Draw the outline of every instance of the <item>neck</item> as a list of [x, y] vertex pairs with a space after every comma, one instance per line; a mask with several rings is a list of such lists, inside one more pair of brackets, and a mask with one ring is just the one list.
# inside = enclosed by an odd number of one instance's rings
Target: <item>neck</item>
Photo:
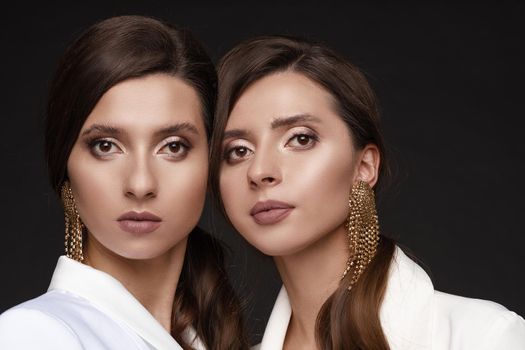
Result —
[[[348, 243], [345, 226], [341, 226], [318, 241], [297, 253], [291, 255], [275, 257], [276, 265], [288, 294], [292, 310], [292, 314], [285, 342], [286, 348], [316, 348], [315, 329], [317, 317], [322, 306], [333, 292], [337, 289], [349, 255], [348, 250]], [[296, 344], [293, 346], [286, 346], [286, 344]]]
[[171, 333], [172, 313], [176, 289], [184, 261], [187, 239], [182, 241], [162, 255], [154, 258], [137, 260], [125, 258], [110, 251], [90, 236], [89, 243], [85, 250], [85, 263], [99, 270], [109, 274], [121, 282], [126, 288], [157, 320], [167, 331]]

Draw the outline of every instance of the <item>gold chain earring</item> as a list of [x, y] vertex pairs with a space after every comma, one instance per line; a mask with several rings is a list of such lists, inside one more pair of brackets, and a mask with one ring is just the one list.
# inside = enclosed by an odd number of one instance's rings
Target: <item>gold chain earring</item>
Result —
[[83, 257], [82, 237], [83, 229], [83, 224], [80, 218], [75, 202], [72, 190], [69, 183], [67, 181], [62, 185], [61, 192], [61, 196], [64, 208], [65, 220], [65, 252], [66, 256], [77, 261], [82, 262], [84, 258]]
[[347, 224], [350, 254], [346, 268], [341, 279], [344, 279], [351, 269], [353, 271], [348, 289], [349, 291], [356, 283], [362, 273], [375, 255], [379, 241], [379, 229], [378, 218], [376, 209], [374, 192], [366, 181], [359, 180], [357, 184], [352, 187], [349, 202], [350, 212]]

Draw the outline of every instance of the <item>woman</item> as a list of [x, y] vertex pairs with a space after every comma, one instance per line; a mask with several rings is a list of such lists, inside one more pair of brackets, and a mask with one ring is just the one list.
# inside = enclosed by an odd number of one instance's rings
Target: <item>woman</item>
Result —
[[427, 274], [387, 238], [380, 237], [373, 192], [386, 174], [384, 144], [380, 128], [376, 99], [366, 80], [359, 70], [325, 46], [287, 37], [260, 37], [243, 42], [226, 54], [219, 67], [219, 97], [212, 142], [211, 168], [214, 192], [221, 195], [220, 203], [234, 226], [249, 242], [262, 252], [273, 257], [284, 284], [275, 304], [260, 346], [261, 350], [294, 349], [525, 349], [525, 322], [521, 317], [494, 303], [455, 296], [435, 291]]
[[216, 96], [216, 74], [210, 59], [190, 33], [154, 19], [136, 16], [109, 18], [89, 28], [67, 49], [52, 83], [46, 121], [46, 157], [52, 186], [61, 197], [65, 208], [66, 256], [60, 257], [47, 293], [7, 311], [0, 317], [0, 349], [246, 349], [237, 301], [224, 270], [223, 256], [216, 241], [195, 227], [204, 205], [208, 172], [208, 140]]

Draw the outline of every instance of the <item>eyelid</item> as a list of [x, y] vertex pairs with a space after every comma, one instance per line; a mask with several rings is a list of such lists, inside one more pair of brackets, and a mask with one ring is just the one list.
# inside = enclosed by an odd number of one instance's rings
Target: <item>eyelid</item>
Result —
[[239, 139], [234, 139], [227, 142], [226, 146], [231, 146], [232, 144], [237, 145], [240, 143], [242, 144], [246, 143], [251, 144], [248, 140], [241, 138], [237, 138]]
[[110, 137], [95, 137], [91, 139], [90, 138], [89, 143], [90, 145], [94, 145], [101, 142], [109, 142], [113, 144], [119, 148], [120, 149], [124, 148], [120, 145], [119, 141], [114, 138]]
[[294, 135], [301, 134], [313, 134], [317, 135], [316, 131], [309, 127], [305, 126], [296, 126], [292, 128], [291, 127], [288, 131], [288, 134], [291, 133]]
[[191, 145], [188, 140], [180, 136], [169, 136], [161, 141], [155, 152], [156, 153], [158, 152], [165, 147], [172, 143], [177, 142], [181, 143], [183, 146], [189, 149]]
[[291, 129], [290, 129], [286, 136], [286, 142], [287, 144], [290, 140], [299, 135], [306, 135], [311, 137], [315, 140], [319, 139], [317, 132], [312, 129], [308, 127], [295, 127]]
[[94, 136], [88, 137], [85, 142], [87, 145], [91, 147], [97, 143], [104, 141], [113, 143], [115, 145], [122, 150], [124, 148], [116, 138], [112, 137], [108, 137], [97, 135], [99, 136], [95, 135]]
[[250, 149], [253, 148], [250, 142], [245, 139], [233, 139], [235, 140], [228, 141], [223, 147], [224, 152], [228, 152], [227, 151], [236, 147], [245, 147]]
[[243, 147], [253, 152], [253, 148], [250, 142], [244, 139], [236, 139], [229, 141], [223, 148], [222, 155], [222, 159], [228, 161], [228, 157], [230, 154], [234, 149]]
[[234, 147], [243, 147], [252, 148], [251, 144], [248, 140], [240, 138], [236, 139], [234, 139], [230, 140], [224, 144], [223, 149], [224, 150], [230, 149]]
[[[307, 127], [297, 128], [291, 129], [293, 134], [289, 135], [289, 133], [285, 139], [283, 147], [287, 148], [288, 147], [293, 150], [303, 151], [311, 149], [316, 146], [319, 141], [319, 137], [317, 133], [311, 129]], [[297, 140], [298, 142], [298, 137], [303, 135], [309, 138], [308, 144], [304, 145], [296, 145], [290, 144]]]
[[[88, 138], [85, 142], [87, 147], [89, 151], [95, 158], [102, 159], [108, 159], [106, 158], [116, 155], [114, 154], [124, 153], [124, 148], [119, 144], [118, 140], [111, 137], [106, 137], [95, 136]], [[106, 142], [111, 143], [112, 147], [116, 147], [119, 151], [108, 153], [101, 153], [96, 150], [96, 146], [102, 142]]]
[[[183, 160], [187, 157], [189, 153], [192, 148], [192, 144], [185, 138], [180, 136], [171, 136], [162, 140], [158, 148], [155, 153], [172, 161], [179, 161]], [[173, 153], [170, 148], [169, 149], [170, 144], [179, 144], [180, 149]]]

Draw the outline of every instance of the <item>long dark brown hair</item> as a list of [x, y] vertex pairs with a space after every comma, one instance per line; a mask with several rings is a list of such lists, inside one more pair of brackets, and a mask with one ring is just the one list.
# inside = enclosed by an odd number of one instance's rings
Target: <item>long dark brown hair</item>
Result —
[[[379, 179], [376, 190], [389, 171], [385, 164], [385, 148], [379, 120], [379, 110], [376, 97], [363, 74], [354, 66], [331, 49], [323, 45], [296, 38], [280, 36], [267, 36], [248, 40], [238, 45], [224, 56], [218, 67], [219, 89], [216, 114], [213, 131], [211, 153], [211, 185], [220, 207], [224, 212], [224, 207], [220, 199], [219, 176], [221, 164], [221, 151], [223, 134], [230, 114], [235, 104], [242, 94], [251, 84], [268, 75], [284, 71], [290, 71], [302, 74], [317, 83], [332, 95], [334, 102], [334, 109], [347, 125], [356, 149], [361, 149], [368, 144], [374, 144], [378, 147], [382, 161], [379, 171]], [[316, 325], [316, 339], [320, 349], [389, 349], [379, 318], [379, 311], [386, 288], [388, 272], [395, 245], [388, 238], [382, 237], [375, 257], [350, 292], [348, 290], [349, 278], [345, 278], [337, 289], [323, 305], [318, 315]]]
[[[191, 33], [156, 19], [139, 16], [123, 16], [108, 19], [95, 24], [82, 33], [67, 49], [59, 64], [51, 86], [45, 125], [45, 153], [51, 184], [57, 195], [67, 176], [67, 161], [84, 122], [104, 93], [119, 82], [156, 73], [168, 74], [183, 80], [194, 88], [200, 98], [203, 119], [209, 141], [213, 120], [217, 89], [217, 78], [215, 69], [208, 55]], [[224, 266], [224, 254], [219, 242], [196, 227], [189, 235], [186, 254], [175, 297], [172, 323], [172, 336], [187, 350], [191, 340], [184, 339], [183, 335], [188, 326], [192, 326], [208, 349], [248, 349], [241, 316], [239, 302], [229, 282]]]

